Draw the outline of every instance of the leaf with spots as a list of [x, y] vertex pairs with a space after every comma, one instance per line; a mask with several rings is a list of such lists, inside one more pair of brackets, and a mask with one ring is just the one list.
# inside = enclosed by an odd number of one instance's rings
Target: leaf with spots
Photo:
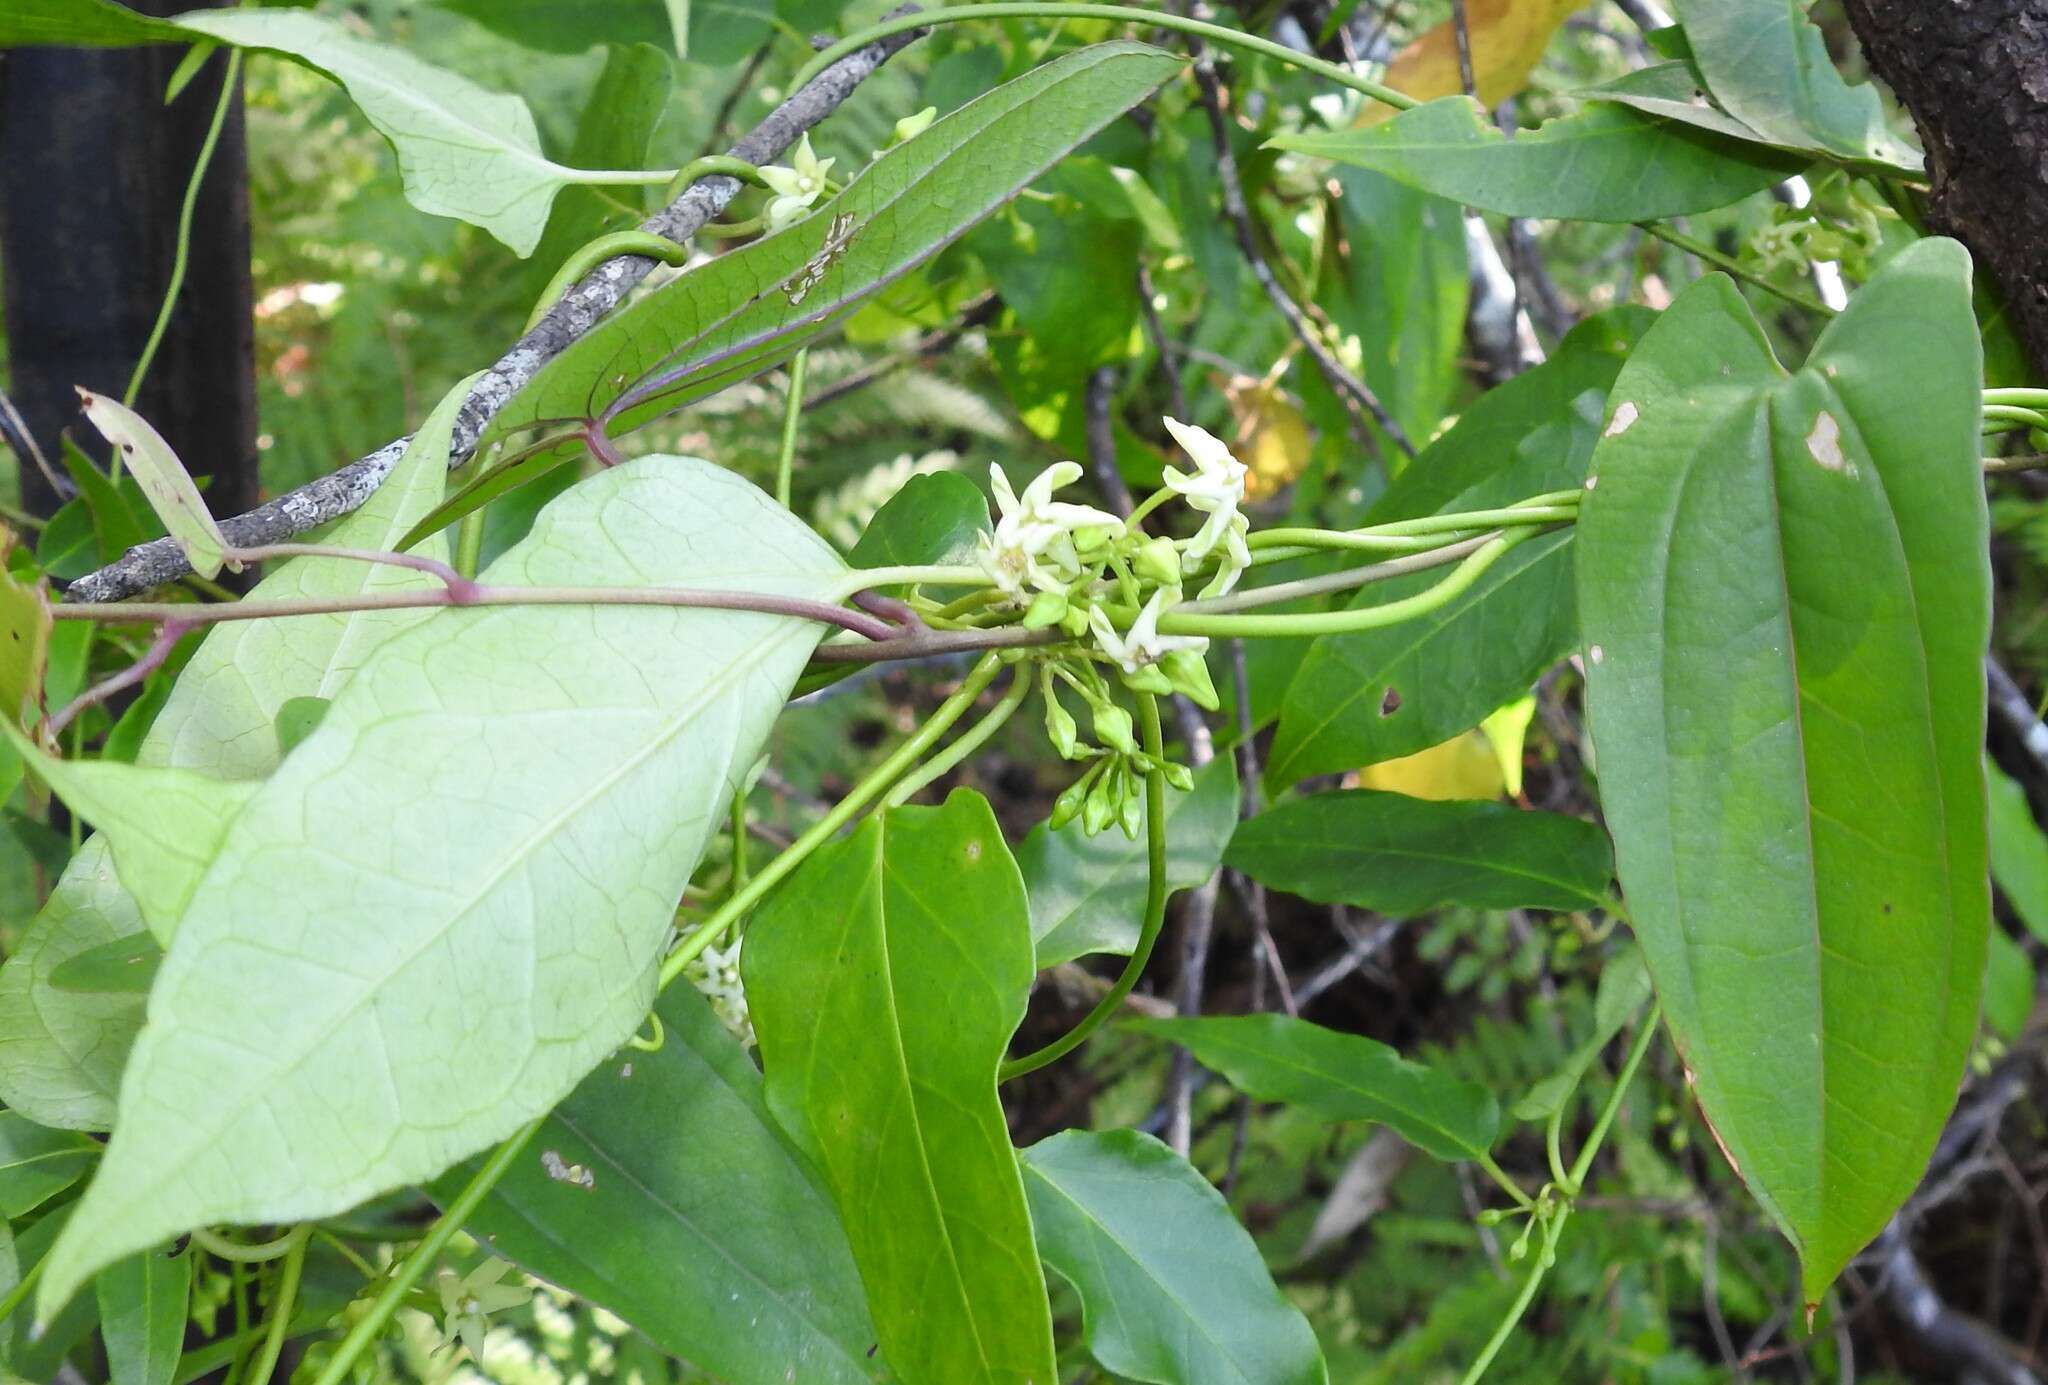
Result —
[[1741, 1177], [1801, 1253], [1806, 1301], [1813, 1303], [1913, 1189], [1952, 1107], [1977, 1022], [1989, 912], [1983, 737], [1990, 591], [1985, 500], [1978, 459], [1981, 365], [1967, 254], [1953, 241], [1930, 238], [1899, 253], [1825, 330], [1802, 369], [1786, 372], [1732, 282], [1713, 275], [1688, 290], [1649, 333], [1617, 379], [1576, 541], [1590, 730], [1627, 905], [1700, 1105]]
[[[257, 790], [194, 891], [163, 964], [121, 1090], [119, 1117], [100, 1170], [54, 1251], [39, 1293], [47, 1317], [103, 1264], [202, 1224], [277, 1223], [337, 1214], [374, 1195], [431, 1177], [546, 1111], [641, 1024], [683, 887], [824, 626], [791, 618], [732, 611], [633, 606], [444, 607], [380, 645], [335, 697], [321, 723]], [[493, 585], [673, 585], [827, 599], [844, 580], [845, 565], [801, 523], [735, 474], [697, 459], [652, 455], [602, 473], [556, 499], [525, 539], [483, 574]]]
[[85, 415], [114, 448], [119, 462], [129, 469], [170, 536], [176, 541], [195, 573], [209, 579], [218, 575], [223, 565], [226, 542], [191, 477], [171, 447], [148, 422], [116, 400], [81, 389], [77, 391]]
[[870, 816], [848, 837], [819, 849], [759, 911], [748, 934], [742, 963], [762, 1056], [768, 1106], [818, 1166], [843, 1220], [885, 1358], [904, 1381], [1057, 1381], [1048, 1303], [1020, 1174], [995, 1086], [998, 1067], [1025, 1009], [1035, 966], [1023, 883], [987, 800], [962, 789], [939, 807], [905, 807]]

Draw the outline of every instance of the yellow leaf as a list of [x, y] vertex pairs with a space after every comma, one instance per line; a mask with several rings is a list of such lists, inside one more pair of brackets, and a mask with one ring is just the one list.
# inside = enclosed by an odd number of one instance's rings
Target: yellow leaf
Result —
[[[1589, 0], [1468, 0], [1467, 19], [1477, 95], [1489, 110], [1522, 90], [1562, 22]], [[1463, 92], [1454, 22], [1448, 19], [1417, 37], [1394, 57], [1383, 77], [1385, 84], [1422, 102]], [[1394, 108], [1372, 101], [1358, 123], [1377, 124], [1399, 114]]]
[[1246, 493], [1252, 499], [1276, 493], [1299, 477], [1308, 464], [1312, 449], [1312, 434], [1302, 411], [1272, 382], [1237, 375], [1221, 387], [1236, 417], [1231, 451], [1248, 469]]
[[[42, 693], [52, 621], [45, 582], [23, 583], [0, 563], [0, 716], [17, 729], [31, 730], [41, 718]], [[13, 534], [0, 525], [0, 560], [13, 547]]]
[[1500, 758], [1484, 734], [1474, 731], [1408, 756], [1381, 762], [1357, 771], [1358, 786], [1396, 792], [1419, 798], [1438, 800], [1500, 799], [1505, 787]]
[[1497, 757], [1503, 775], [1506, 794], [1512, 798], [1520, 798], [1523, 785], [1523, 761], [1527, 730], [1536, 712], [1536, 701], [1534, 695], [1528, 695], [1495, 711], [1482, 722], [1480, 729]]

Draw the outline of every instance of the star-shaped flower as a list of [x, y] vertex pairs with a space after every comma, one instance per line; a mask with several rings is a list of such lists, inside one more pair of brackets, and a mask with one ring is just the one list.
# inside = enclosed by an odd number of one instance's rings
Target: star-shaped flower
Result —
[[817, 159], [806, 133], [795, 150], [791, 166], [764, 165], [759, 170], [763, 179], [776, 196], [770, 200], [766, 212], [768, 229], [773, 232], [791, 224], [808, 211], [825, 189], [827, 175], [835, 158]]
[[1092, 507], [1052, 500], [1052, 493], [1081, 477], [1081, 467], [1069, 460], [1048, 467], [1030, 482], [1020, 498], [998, 466], [991, 466], [990, 475], [998, 513], [994, 534], [981, 536], [979, 562], [1000, 590], [1012, 598], [1022, 597], [1029, 588], [1046, 591], [1062, 590], [1081, 575], [1081, 564], [1072, 539], [1077, 530], [1114, 528], [1122, 523], [1116, 516]]
[[498, 1282], [514, 1267], [506, 1260], [489, 1258], [459, 1278], [452, 1271], [442, 1270], [437, 1285], [444, 1316], [443, 1347], [459, 1340], [475, 1361], [481, 1362], [490, 1315], [526, 1304], [532, 1297], [532, 1288], [522, 1284], [506, 1285]]
[[1207, 637], [1161, 635], [1157, 627], [1167, 593], [1163, 589], [1155, 591], [1127, 632], [1119, 634], [1099, 607], [1090, 609], [1089, 620], [1098, 648], [1127, 673], [1135, 674], [1173, 653], [1184, 650], [1199, 653], [1208, 649]]
[[1201, 595], [1206, 597], [1227, 594], [1251, 560], [1246, 540], [1249, 521], [1237, 508], [1243, 500], [1248, 469], [1220, 439], [1201, 428], [1168, 417], [1163, 423], [1196, 467], [1190, 474], [1169, 466], [1162, 470], [1166, 488], [1209, 517], [1183, 551], [1184, 571], [1192, 572], [1221, 546], [1225, 559]]

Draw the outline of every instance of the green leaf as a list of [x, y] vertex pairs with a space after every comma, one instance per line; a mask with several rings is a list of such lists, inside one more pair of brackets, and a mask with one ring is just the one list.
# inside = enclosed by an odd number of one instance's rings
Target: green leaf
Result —
[[579, 419], [595, 414], [625, 430], [769, 368], [843, 322], [863, 302], [958, 238], [1077, 145], [1142, 99], [1180, 66], [1180, 59], [1136, 42], [1111, 42], [1088, 47], [1046, 64], [970, 103], [867, 165], [842, 193], [793, 226], [703, 264], [615, 313], [553, 361], [492, 421], [490, 440], [544, 419]]
[[122, 884], [138, 904], [151, 934], [168, 946], [194, 889], [214, 858], [230, 824], [257, 790], [253, 782], [220, 780], [192, 770], [139, 766], [109, 760], [63, 760], [45, 754], [24, 734], [1, 722], [2, 733], [76, 812], [93, 823], [108, 840]]
[[192, 1254], [170, 1255], [159, 1249], [133, 1255], [102, 1270], [95, 1281], [101, 1328], [112, 1385], [170, 1385], [176, 1377], [184, 1339], [193, 1269]]
[[1921, 155], [1890, 132], [1876, 88], [1869, 85], [1851, 86], [1843, 80], [1829, 53], [1824, 35], [1806, 18], [1807, 0], [1676, 0], [1693, 62], [1722, 108], [1767, 139], [1786, 147], [1814, 149], [1835, 157], [1918, 176], [1925, 167]]
[[1067, 1131], [1024, 1150], [1020, 1160], [1042, 1257], [1077, 1291], [1083, 1305], [1083, 1330], [1090, 1352], [1103, 1370], [1123, 1379], [1171, 1385], [1303, 1385], [1329, 1378], [1314, 1333], [1301, 1313], [1276, 1287], [1256, 1245], [1215, 1188], [1182, 1158], [1152, 1136], [1128, 1131]]
[[[203, 1223], [282, 1222], [338, 1213], [373, 1195], [433, 1175], [546, 1111], [640, 1025], [683, 886], [823, 627], [775, 615], [648, 606], [448, 607], [382, 644], [338, 693], [321, 725], [257, 791], [193, 896], [162, 969], [125, 1079], [115, 1135], [39, 1290], [47, 1313], [106, 1262]], [[825, 599], [843, 582], [844, 565], [805, 527], [737, 475], [696, 459], [654, 455], [605, 471], [556, 500], [527, 539], [483, 574], [493, 586], [675, 585]]]
[[66, 470], [77, 486], [91, 516], [100, 559], [104, 562], [114, 562], [130, 547], [148, 540], [156, 534], [131, 507], [122, 487], [98, 467], [67, 432], [60, 436], [60, 449]]
[[821, 848], [762, 907], [748, 931], [742, 967], [761, 1049], [769, 1108], [818, 1163], [845, 1225], [885, 1357], [904, 1381], [1056, 1380], [1049, 1310], [1021, 1180], [996, 1089], [996, 1071], [1024, 1011], [1034, 969], [1023, 884], [986, 800], [958, 790], [940, 808], [904, 807], [868, 817], [849, 837]]
[[491, 91], [454, 72], [424, 62], [401, 49], [356, 38], [334, 20], [303, 11], [255, 10], [200, 10], [181, 15], [176, 22], [184, 31], [239, 47], [279, 52], [318, 70], [343, 86], [370, 124], [393, 145], [408, 200], [422, 212], [458, 218], [486, 229], [521, 257], [531, 253], [541, 237], [556, 193], [581, 175], [544, 158], [531, 112], [520, 97]]
[[1033, 202], [1020, 205], [976, 234], [969, 244], [982, 260], [1002, 300], [1028, 331], [1043, 340], [1058, 342], [1063, 363], [1076, 372], [1129, 357], [1138, 313], [1136, 277], [1131, 271], [1142, 243], [1142, 230], [1134, 220], [1113, 220], [1093, 213], [1087, 205], [1055, 206]]
[[564, 5], [558, 0], [434, 0], [435, 6], [464, 16], [503, 38], [528, 49], [554, 54], [578, 54], [605, 42], [626, 45], [650, 45], [666, 50], [674, 39], [663, 0], [610, 0], [604, 5]]
[[1772, 144], [1758, 132], [1713, 104], [1702, 78], [1689, 59], [1662, 62], [1628, 72], [1608, 82], [1573, 93], [1584, 100], [1616, 102], [1654, 116], [1689, 124], [1734, 139]]
[[[1300, 659], [1282, 699], [1277, 734], [1267, 757], [1266, 784], [1274, 794], [1309, 775], [1348, 770], [1439, 745], [1524, 694], [1540, 673], [1575, 647], [1577, 625], [1568, 532], [1523, 543], [1499, 562], [1465, 596], [1424, 618], [1379, 630], [1316, 639]], [[1633, 343], [1655, 318], [1642, 308], [1623, 308], [1597, 314], [1572, 329], [1547, 361], [1483, 395], [1406, 468], [1363, 518], [1378, 523], [1502, 505], [1583, 483], [1599, 405]], [[1350, 601], [1355, 609], [1410, 595], [1440, 580], [1442, 573], [1421, 573], [1372, 586]]]
[[36, 45], [111, 46], [181, 41], [182, 36], [174, 24], [151, 18], [109, 0], [10, 0], [5, 10], [0, 12], [0, 47]]
[[85, 1173], [99, 1153], [99, 1145], [81, 1134], [42, 1127], [16, 1111], [0, 1109], [0, 1218], [18, 1220], [76, 1182]]
[[989, 505], [981, 490], [965, 477], [951, 472], [935, 472], [912, 476], [875, 514], [848, 556], [849, 565], [859, 568], [972, 562], [978, 535], [990, 531]]
[[78, 393], [85, 415], [114, 448], [117, 456], [141, 488], [155, 512], [198, 576], [210, 579], [218, 575], [223, 565], [225, 540], [185, 467], [161, 435], [145, 420], [118, 401], [80, 388]]
[[1983, 1012], [1985, 1026], [2007, 1042], [2018, 1040], [2033, 1010], [2037, 983], [2034, 965], [2024, 950], [2001, 929], [1994, 927], [1989, 931]]
[[1598, 826], [1580, 819], [1488, 802], [1427, 800], [1361, 788], [1288, 800], [1237, 827], [1224, 862], [1269, 886], [1319, 902], [1348, 904], [1401, 917], [1451, 905], [1485, 909], [1539, 908], [1566, 911], [1594, 908], [1606, 899], [1613, 868], [1607, 838]]
[[2029, 933], [2048, 944], [2048, 837], [2035, 821], [2025, 790], [1988, 759], [1985, 763], [1988, 783], [1991, 876]]
[[154, 936], [145, 931], [95, 946], [68, 958], [53, 968], [49, 977], [49, 985], [59, 991], [94, 993], [147, 993], [164, 956], [164, 947]]
[[1787, 375], [1733, 283], [1712, 275], [1688, 291], [1646, 337], [1616, 383], [1577, 540], [1590, 730], [1629, 909], [1702, 1109], [1739, 1174], [1800, 1251], [1807, 1302], [1813, 1302], [1914, 1187], [1952, 1106], [1976, 1023], [1989, 909], [1982, 743], [1990, 594], [1985, 507], [1978, 457], [1980, 365], [1967, 254], [1952, 240], [1924, 239], [1898, 254], [1826, 329], [1803, 369]]
[[[81, 1296], [51, 1320], [40, 1324], [26, 1301], [0, 1325], [0, 1371], [31, 1381], [55, 1381], [67, 1355], [91, 1332], [97, 1315], [93, 1296]], [[0, 1295], [14, 1289], [21, 1275], [42, 1262], [72, 1215], [75, 1204], [66, 1204], [48, 1213], [31, 1225], [14, 1233], [15, 1274], [6, 1274], [6, 1261], [0, 1259]]]
[[[53, 977], [71, 959], [144, 932], [143, 917], [116, 877], [106, 840], [96, 837], [84, 843], [0, 973], [0, 1098], [46, 1125], [99, 1130], [112, 1126], [120, 1076], [143, 1015], [139, 994], [59, 992]], [[390, 610], [218, 624], [189, 660], [136, 754], [139, 765], [201, 770], [224, 778], [257, 779], [271, 772], [281, 755], [275, 724], [285, 705], [299, 696], [331, 696], [380, 642], [430, 616], [428, 610]], [[443, 399], [370, 499], [326, 536], [334, 545], [382, 551], [438, 500], [445, 483], [449, 431], [469, 385], [466, 380]], [[434, 584], [434, 577], [410, 569], [307, 556], [284, 563], [250, 593], [251, 599], [344, 596]], [[434, 538], [421, 552], [445, 558], [446, 541]]]
[[[1091, 953], [1129, 954], [1136, 945], [1150, 871], [1143, 829], [1135, 841], [1114, 830], [1088, 837], [1077, 820], [1054, 833], [1042, 823], [1030, 831], [1016, 854], [1030, 897], [1031, 928], [1039, 969]], [[1192, 888], [1207, 880], [1219, 864], [1238, 820], [1239, 800], [1234, 761], [1220, 755], [1197, 774], [1191, 791], [1167, 791], [1167, 879], [1170, 891]]]
[[279, 709], [276, 723], [278, 754], [280, 759], [286, 755], [318, 727], [331, 703], [331, 699], [317, 696], [299, 696], [287, 700]]
[[0, 571], [0, 721], [17, 728], [28, 728], [41, 717], [44, 678], [48, 662], [53, 622], [44, 583], [23, 583], [8, 572]]
[[104, 838], [92, 837], [73, 856], [47, 902], [22, 935], [19, 946], [0, 969], [0, 1100], [40, 1123], [68, 1129], [103, 1130], [112, 1126], [122, 1071], [144, 1014], [141, 994], [85, 994], [55, 990], [53, 975], [71, 959], [124, 939], [149, 936], [141, 914], [119, 882]]
[[1388, 1046], [1362, 1036], [1335, 1031], [1301, 1020], [1271, 1013], [1230, 1017], [1132, 1020], [1123, 1025], [1186, 1047], [1197, 1060], [1255, 1099], [1297, 1105], [1327, 1120], [1371, 1120], [1384, 1124], [1426, 1152], [1443, 1159], [1472, 1159], [1487, 1153], [1497, 1133], [1500, 1113], [1494, 1097], [1482, 1088], [1404, 1058]]
[[1602, 1051], [1652, 995], [1652, 985], [1640, 947], [1632, 945], [1603, 965], [1596, 994], [1593, 1033], [1574, 1051], [1559, 1070], [1536, 1084], [1512, 1110], [1514, 1118], [1527, 1121], [1546, 1120], [1562, 1109]]
[[[752, 1060], [695, 991], [672, 985], [656, 1006], [667, 1036], [653, 1054], [629, 1050], [603, 1063], [549, 1116], [519, 1162], [466, 1224], [466, 1230], [527, 1270], [619, 1315], [664, 1349], [735, 1385], [782, 1385], [790, 1370], [803, 1382], [862, 1382], [882, 1375], [868, 1354], [875, 1339], [845, 1234], [821, 1183], [770, 1117]], [[456, 1170], [436, 1186], [444, 1202], [466, 1182], [467, 1170]]]
[[1379, 171], [1410, 186], [1488, 211], [1517, 216], [1617, 222], [1648, 220], [1725, 207], [1802, 171], [1804, 159], [1657, 120], [1625, 108], [1600, 102], [1507, 139], [1468, 98], [1454, 95], [1426, 103], [1378, 126], [1332, 133], [1279, 135], [1267, 145]]

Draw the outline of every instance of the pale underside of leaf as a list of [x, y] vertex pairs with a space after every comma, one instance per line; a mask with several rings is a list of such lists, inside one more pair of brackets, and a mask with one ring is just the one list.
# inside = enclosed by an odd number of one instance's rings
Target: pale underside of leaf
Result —
[[[105, 1261], [200, 1223], [272, 1223], [338, 1213], [367, 1197], [435, 1174], [545, 1111], [642, 1022], [682, 888], [823, 626], [769, 615], [654, 607], [449, 608], [381, 646], [245, 810], [194, 896], [160, 973], [122, 1090], [120, 1118], [102, 1169], [52, 1258], [39, 1302], [51, 1311]], [[651, 455], [592, 478], [543, 510], [532, 534], [484, 574], [496, 584], [699, 586], [823, 599], [845, 568], [809, 530], [733, 474], [694, 459]]]

